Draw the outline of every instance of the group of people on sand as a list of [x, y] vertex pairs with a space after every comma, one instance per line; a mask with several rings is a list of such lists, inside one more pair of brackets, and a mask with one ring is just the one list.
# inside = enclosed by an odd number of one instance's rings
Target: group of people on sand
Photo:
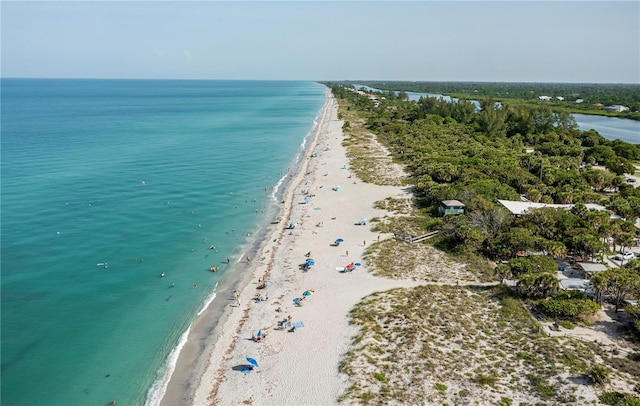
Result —
[[278, 322], [278, 329], [287, 328], [291, 326], [292, 326], [292, 317], [291, 315], [287, 315], [289, 316]]

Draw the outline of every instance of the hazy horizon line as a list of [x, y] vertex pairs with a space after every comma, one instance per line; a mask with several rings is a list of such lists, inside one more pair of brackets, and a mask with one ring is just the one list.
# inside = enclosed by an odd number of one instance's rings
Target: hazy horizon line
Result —
[[160, 78], [122, 77], [66, 77], [62, 76], [58, 77], [53, 76], [49, 77], [31, 76], [0, 76], [0, 79], [26, 79], [33, 80], [37, 79], [46, 80], [138, 80], [161, 81], [173, 80], [176, 81], [275, 81], [304, 82], [302, 81], [321, 82], [397, 82], [422, 83], [475, 83], [498, 84], [592, 84], [615, 85], [630, 85], [640, 87], [640, 83], [634, 82], [595, 82], [545, 81], [507, 81], [485, 80], [441, 80], [389, 79], [288, 79], [269, 79], [223, 78], [170, 78], [172, 77]]

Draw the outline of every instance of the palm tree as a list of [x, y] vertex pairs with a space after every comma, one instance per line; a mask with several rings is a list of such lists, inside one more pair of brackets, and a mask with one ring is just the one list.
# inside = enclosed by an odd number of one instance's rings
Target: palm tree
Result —
[[602, 293], [606, 290], [607, 286], [607, 281], [606, 274], [600, 272], [593, 276], [590, 281], [594, 289], [594, 300], [600, 305], [602, 305]]
[[536, 282], [537, 286], [537, 292], [539, 296], [544, 298], [549, 296], [553, 294], [559, 290], [559, 282], [557, 277], [553, 274], [544, 272], [544, 273], [537, 274]]
[[518, 291], [521, 295], [526, 296], [531, 296], [533, 295], [535, 283], [534, 284], [535, 276], [530, 274], [523, 274], [518, 277], [518, 281], [516, 285]]
[[549, 241], [546, 247], [545, 248], [551, 256], [552, 256], [557, 259], [565, 258], [567, 255], [567, 249], [565, 245], [561, 242], [553, 241]]
[[512, 277], [512, 274], [511, 269], [508, 265], [504, 264], [498, 264], [494, 271], [500, 278], [500, 284], [503, 284], [505, 279], [508, 279]]
[[517, 285], [518, 290], [522, 295], [526, 296], [544, 298], [558, 291], [559, 287], [559, 282], [555, 274], [545, 272], [540, 273], [526, 274], [520, 276]]

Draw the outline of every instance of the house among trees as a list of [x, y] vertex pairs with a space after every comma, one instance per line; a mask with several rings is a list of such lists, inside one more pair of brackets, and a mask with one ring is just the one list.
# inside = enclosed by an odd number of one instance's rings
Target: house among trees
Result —
[[[533, 210], [546, 207], [569, 210], [574, 207], [574, 204], [551, 204], [526, 201], [519, 201], [499, 200], [497, 201], [501, 204], [514, 215], [518, 217], [528, 213]], [[607, 211], [606, 207], [598, 204], [588, 203], [583, 205], [588, 209], [591, 210]]]
[[438, 209], [439, 214], [442, 216], [449, 214], [453, 215], [464, 214], [464, 209], [465, 205], [461, 202], [457, 200], [445, 200], [441, 202], [441, 203]]
[[560, 288], [563, 290], [576, 290], [584, 292], [588, 289], [589, 285], [589, 281], [584, 279], [576, 278], [563, 278], [559, 280]]
[[609, 268], [607, 266], [599, 263], [579, 262], [576, 264], [583, 270], [586, 277], [589, 278], [593, 277], [596, 273], [605, 271]]
[[604, 106], [604, 110], [616, 112], [621, 112], [626, 111], [630, 110], [628, 109], [630, 108], [622, 105], [613, 105], [605, 107]]

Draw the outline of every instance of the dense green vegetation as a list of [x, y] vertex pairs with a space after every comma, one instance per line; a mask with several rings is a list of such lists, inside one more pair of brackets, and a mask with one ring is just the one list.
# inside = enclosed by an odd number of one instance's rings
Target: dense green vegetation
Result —
[[[557, 291], [556, 266], [552, 258], [562, 258], [569, 255], [588, 261], [599, 261], [607, 254], [630, 247], [640, 236], [634, 223], [640, 216], [640, 188], [633, 188], [622, 175], [635, 172], [635, 166], [640, 160], [640, 145], [608, 140], [593, 131], [586, 132], [578, 130], [572, 117], [565, 111], [554, 111], [550, 106], [496, 105], [492, 98], [481, 99], [481, 111], [477, 113], [474, 104], [467, 102], [450, 103], [434, 98], [422, 98], [416, 102], [409, 102], [391, 91], [367, 96], [360, 94], [352, 88], [335, 84], [331, 86], [334, 95], [359, 112], [367, 127], [389, 150], [395, 159], [406, 167], [422, 217], [436, 218], [439, 202], [454, 198], [465, 204], [465, 215], [447, 217], [443, 222], [425, 220], [419, 222], [439, 228], [438, 246], [450, 252], [468, 255], [481, 255], [497, 261], [510, 261], [495, 268], [500, 277], [517, 277], [521, 294], [534, 299], [544, 299]], [[602, 274], [599, 290], [610, 296], [619, 297], [640, 295], [640, 273], [637, 260], [631, 260], [629, 268], [613, 270]], [[498, 199], [513, 200], [527, 199], [532, 202], [574, 204], [572, 210], [545, 208], [515, 218], [499, 203]], [[568, 307], [551, 312], [560, 317], [574, 318], [592, 313], [592, 309], [574, 297], [559, 297]], [[550, 255], [523, 259], [515, 259], [520, 253], [546, 253]], [[588, 210], [586, 203], [603, 205], [608, 210]], [[630, 288], [621, 296], [618, 280]], [[345, 129], [351, 132], [351, 123], [345, 122]], [[609, 212], [619, 215], [613, 219]]]
[[[521, 102], [530, 105], [546, 105], [556, 109], [562, 109], [572, 112], [591, 114], [607, 115], [640, 120], [640, 84], [605, 84], [583, 83], [500, 83], [478, 82], [413, 82], [391, 81], [359, 81], [358, 84], [364, 85], [383, 90], [407, 91], [411, 92], [444, 94], [463, 99], [479, 99], [489, 97], [515, 105]], [[609, 112], [593, 104], [601, 104], [605, 106], [616, 105], [622, 105], [629, 107], [629, 111], [621, 112]], [[551, 101], [539, 101], [539, 95], [552, 97]], [[561, 101], [556, 97], [565, 98]], [[580, 103], [575, 102], [582, 99]]]

